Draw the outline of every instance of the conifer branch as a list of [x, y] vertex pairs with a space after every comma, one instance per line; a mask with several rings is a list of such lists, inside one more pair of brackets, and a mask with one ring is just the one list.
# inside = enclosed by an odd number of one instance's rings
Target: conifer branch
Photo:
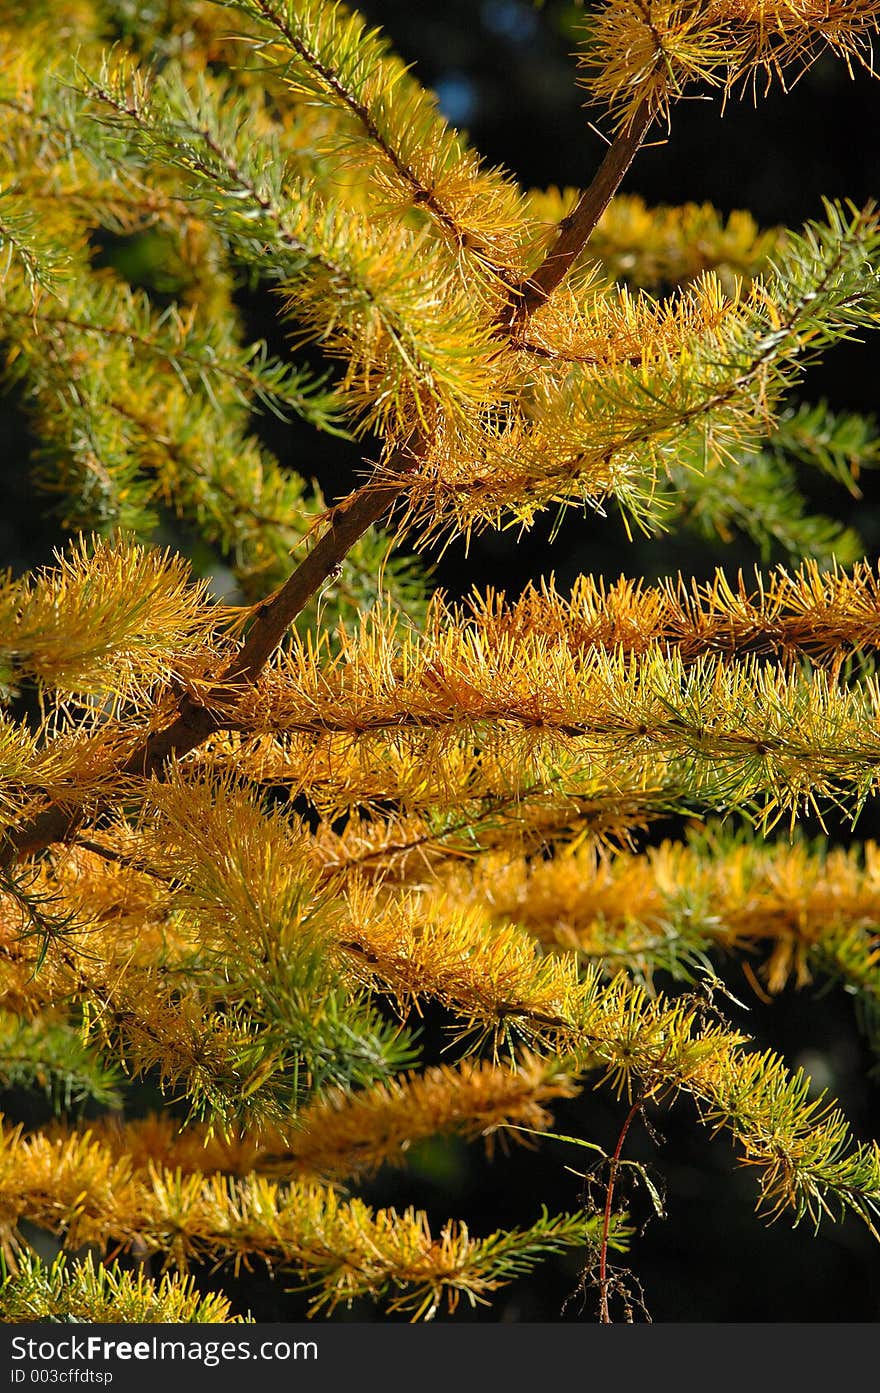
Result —
[[872, 1048], [880, 1043], [880, 857], [873, 841], [845, 850], [803, 840], [769, 845], [755, 834], [732, 835], [711, 824], [682, 843], [664, 842], [643, 854], [602, 852], [591, 846], [573, 846], [547, 861], [495, 853], [464, 869], [448, 862], [438, 879], [447, 902], [463, 909], [480, 900], [490, 906], [495, 923], [516, 923], [557, 951], [573, 952], [610, 974], [623, 968], [649, 985], [660, 972], [691, 982], [719, 955], [761, 954], [756, 968], [764, 987], [750, 977], [760, 994], [774, 996], [790, 985], [802, 990], [815, 981], [840, 981], [851, 996]]
[[521, 1141], [516, 1128], [542, 1128], [550, 1125], [552, 1100], [576, 1098], [581, 1088], [579, 1067], [571, 1060], [544, 1059], [524, 1051], [509, 1063], [469, 1059], [402, 1075], [354, 1093], [334, 1088], [304, 1106], [286, 1126], [227, 1130], [195, 1124], [184, 1127], [164, 1113], [122, 1123], [114, 1117], [89, 1123], [90, 1133], [120, 1159], [127, 1158], [137, 1171], [157, 1166], [184, 1174], [273, 1175], [279, 1178], [341, 1182], [374, 1174], [382, 1165], [405, 1167], [411, 1147], [426, 1138], [457, 1135], [467, 1140], [483, 1140], [487, 1152]]
[[600, 1251], [598, 1281], [600, 1300], [599, 1317], [600, 1323], [607, 1324], [611, 1323], [609, 1297], [611, 1284], [608, 1274], [608, 1253], [613, 1211], [613, 1195], [625, 1139], [634, 1118], [644, 1105], [644, 1098], [638, 1097], [630, 1107], [618, 1136], [614, 1152], [608, 1161], [608, 1176], [603, 1216], [603, 1224]]
[[174, 1273], [166, 1273], [157, 1280], [149, 1278], [141, 1265], [136, 1271], [124, 1270], [116, 1260], [96, 1263], [91, 1251], [79, 1262], [62, 1252], [48, 1266], [36, 1255], [26, 1250], [17, 1252], [12, 1265], [0, 1284], [0, 1318], [5, 1323], [62, 1321], [93, 1324], [211, 1324], [232, 1325], [252, 1323], [250, 1317], [233, 1314], [229, 1300], [217, 1292], [201, 1293], [193, 1279]]
[[[617, 1204], [625, 1138], [640, 1108], [686, 1099], [710, 1133], [723, 1128], [758, 1179], [759, 1211], [799, 1222], [855, 1214], [880, 1238], [880, 1158], [824, 1093], [717, 1010], [716, 958], [737, 954], [761, 1000], [824, 977], [844, 984], [874, 1045], [880, 1043], [880, 854], [873, 844], [841, 850], [768, 839], [778, 821], [831, 811], [854, 821], [880, 786], [880, 577], [851, 528], [809, 510], [795, 469], [815, 468], [859, 499], [861, 474], [880, 460], [876, 422], [791, 401], [807, 364], [879, 323], [880, 215], [840, 202], [799, 233], [696, 207], [652, 209], [615, 193], [651, 128], [687, 90], [797, 76], [826, 49], [871, 71], [880, 0], [827, 0], [822, 4], [603, 0], [587, 18], [586, 85], [611, 114], [611, 146], [587, 190], [525, 194], [467, 144], [378, 30], [334, 0], [224, 0], [217, 5], [64, 4], [61, 26], [43, 0], [21, 17], [6, 5], [0, 71], [0, 336], [37, 446], [35, 480], [60, 495], [62, 524], [81, 538], [50, 569], [0, 582], [0, 1084], [44, 1094], [58, 1121], [31, 1136], [0, 1129], [0, 1248], [14, 1274], [0, 1285], [0, 1315], [55, 1320], [234, 1320], [179, 1279], [192, 1261], [293, 1272], [313, 1293], [312, 1314], [364, 1297], [419, 1318], [480, 1301], [549, 1254], [586, 1243], [603, 1323], [620, 1285], [607, 1257], [628, 1235]], [[388, 518], [419, 547], [485, 526], [529, 526], [543, 509], [612, 499], [647, 531], [676, 522], [726, 540], [739, 531], [796, 567], [689, 583], [577, 580], [566, 599], [551, 582], [451, 603], [371, 529]], [[590, 1126], [576, 1097], [590, 1074], [622, 1103], [617, 1147], [606, 1175], [604, 1203], [476, 1240], [454, 1220], [434, 1235], [422, 1213], [372, 1210], [334, 1187], [404, 1161], [418, 1141], [443, 1134], [489, 1143], [519, 1129], [542, 1135], [555, 1099]], [[251, 433], [254, 408], [382, 445], [363, 482], [331, 503]], [[234, 291], [246, 281], [296, 343], [342, 363], [329, 385], [248, 339]], [[185, 523], [177, 542], [222, 594], [235, 582], [245, 603], [228, 609], [173, 556], [147, 544], [170, 513]], [[37, 1270], [24, 1253], [25, 1223], [104, 1259]], [[671, 813], [692, 827], [716, 814], [764, 834], [707, 832], [657, 846], [657, 819]], [[146, 1077], [188, 1115], [185, 1124], [126, 1116]], [[177, 1271], [163, 1284], [122, 1276], [113, 1258], [122, 1251]], [[114, 1108], [88, 1135], [57, 1115], [86, 1102]], [[448, 1054], [418, 1031], [426, 1004], [449, 1028]], [[230, 8], [246, 17], [230, 40]]]
[[555, 242], [540, 264], [517, 289], [513, 298], [509, 322], [514, 335], [521, 333], [523, 322], [545, 302], [565, 278], [583, 250], [635, 157], [647, 134], [655, 114], [646, 101], [634, 113], [631, 121], [613, 140], [588, 188], [584, 191], [575, 208], [560, 224]]
[[0, 1016], [0, 1085], [5, 1089], [24, 1089], [43, 1094], [56, 1112], [70, 1113], [88, 1103], [106, 1108], [118, 1109], [123, 1105], [120, 1090], [121, 1076], [83, 1046], [81, 1032], [61, 1020], [43, 1016], [28, 1022], [12, 1012], [1, 1011]]
[[801, 74], [829, 49], [851, 67], [853, 60], [874, 74], [872, 44], [880, 16], [877, 0], [824, 0], [820, 11], [787, 2], [745, 7], [736, 0], [716, 0], [692, 16], [675, 0], [605, 0], [586, 28], [589, 40], [580, 62], [589, 71], [582, 82], [596, 98], [608, 103], [624, 126], [641, 103], [648, 100], [654, 113], [667, 117], [671, 105], [687, 88], [701, 83], [731, 93], [737, 84], [756, 86], [759, 73], [768, 87], [775, 78], [784, 86], [788, 67]]
[[346, 149], [345, 160], [356, 159], [368, 168], [375, 157], [383, 174], [372, 182], [381, 199], [387, 198], [388, 183], [403, 191], [413, 209], [430, 218], [455, 251], [461, 265], [475, 264], [483, 278], [511, 288], [517, 275], [507, 264], [515, 248], [504, 224], [514, 221], [517, 201], [513, 187], [494, 170], [485, 170], [457, 133], [449, 128], [434, 108], [433, 97], [415, 85], [399, 60], [388, 55], [385, 39], [365, 27], [359, 15], [327, 10], [314, 5], [280, 6], [268, 0], [222, 0], [262, 21], [280, 40], [256, 44], [272, 60], [286, 87], [351, 117], [356, 131], [356, 156]]
[[880, 571], [862, 560], [846, 570], [835, 563], [825, 570], [809, 560], [792, 572], [782, 567], [756, 573], [751, 584], [741, 572], [734, 579], [718, 568], [712, 580], [687, 586], [681, 578], [652, 586], [622, 577], [610, 585], [589, 575], [578, 576], [568, 597], [561, 596], [551, 584], [528, 585], [517, 600], [506, 604], [504, 596], [490, 592], [448, 610], [440, 598], [433, 599], [426, 624], [436, 632], [450, 624], [469, 624], [490, 648], [505, 639], [541, 634], [586, 654], [597, 648], [638, 654], [657, 644], [673, 646], [687, 663], [707, 650], [734, 658], [757, 654], [792, 665], [806, 657], [813, 663], [838, 667], [844, 654], [863, 654], [868, 666], [880, 644]]
[[[649, 205], [638, 195], [617, 193], [606, 208], [589, 240], [590, 256], [583, 265], [582, 282], [586, 286], [623, 284], [665, 294], [672, 287], [682, 287], [711, 271], [718, 275], [727, 294], [734, 294], [739, 284], [747, 285], [766, 270], [770, 258], [784, 244], [785, 232], [781, 227], [762, 229], [747, 211], [739, 209], [725, 216], [709, 204]], [[543, 251], [556, 234], [555, 226], [571, 215], [582, 193], [574, 188], [528, 191], [527, 207], [538, 228], [533, 245]]]
[[[403, 488], [405, 475], [418, 465], [417, 446], [401, 449], [385, 467], [382, 483], [365, 485], [341, 504], [329, 510], [327, 529], [281, 588], [255, 608], [253, 623], [241, 648], [199, 701], [187, 695], [181, 699], [178, 716], [162, 729], [151, 733], [119, 769], [120, 777], [159, 778], [169, 762], [190, 752], [223, 727], [246, 686], [255, 682], [292, 623], [318, 589], [340, 567], [352, 545], [389, 509]], [[6, 832], [0, 852], [0, 866], [5, 866], [22, 857], [32, 855], [54, 842], [69, 840], [81, 825], [82, 813], [54, 805], [23, 826]], [[396, 465], [402, 480], [396, 485], [388, 480]]]

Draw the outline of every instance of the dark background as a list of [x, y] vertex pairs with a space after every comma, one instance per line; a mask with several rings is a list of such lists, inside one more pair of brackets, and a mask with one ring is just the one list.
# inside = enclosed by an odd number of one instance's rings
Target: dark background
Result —
[[[647, 1224], [625, 1259], [644, 1289], [645, 1308], [654, 1321], [875, 1321], [880, 1315], [880, 1249], [855, 1217], [840, 1225], [825, 1220], [814, 1238], [808, 1218], [794, 1231], [788, 1215], [769, 1228], [754, 1215], [758, 1178], [742, 1167], [724, 1135], [713, 1140], [684, 1099], [667, 1111], [652, 1110], [653, 1137], [638, 1121], [629, 1134], [625, 1155], [648, 1165], [667, 1196], [667, 1218], [655, 1218], [644, 1188], [632, 1194], [632, 1217]], [[438, 91], [450, 121], [465, 128], [488, 162], [503, 165], [525, 185], [585, 186], [597, 168], [605, 146], [587, 123], [603, 120], [574, 82], [573, 33], [578, 7], [561, 1], [537, 10], [525, 0], [368, 0], [358, 7], [387, 32], [423, 81]], [[723, 212], [747, 207], [762, 225], [822, 217], [822, 195], [865, 202], [880, 192], [880, 156], [876, 135], [880, 90], [866, 75], [824, 58], [789, 92], [731, 104], [722, 118], [718, 100], [680, 103], [668, 141], [641, 152], [623, 187], [654, 202], [710, 201]], [[511, 534], [484, 535], [466, 549], [455, 542], [437, 562], [436, 579], [453, 593], [488, 584], [516, 593], [528, 579], [553, 571], [562, 588], [580, 571], [643, 576], [710, 575], [717, 565], [749, 568], [760, 559], [748, 542], [712, 546], [685, 535], [630, 541], [614, 513], [604, 520], [571, 512], [550, 543], [551, 517], [517, 546]], [[534, 1153], [519, 1147], [487, 1164], [479, 1147], [439, 1140], [419, 1149], [406, 1172], [384, 1173], [363, 1191], [371, 1203], [424, 1206], [437, 1226], [454, 1214], [476, 1234], [531, 1222], [544, 1202], [551, 1211], [580, 1204], [589, 1152], [550, 1142]], [[880, 1092], [848, 998], [840, 991], [790, 990], [768, 1008], [751, 994], [738, 965], [730, 963], [724, 974], [749, 1011], [727, 1005], [732, 1022], [809, 1071], [838, 1097], [858, 1136], [866, 1141], [879, 1132]], [[596, 1292], [579, 1293], [581, 1259], [573, 1254], [541, 1264], [533, 1275], [502, 1289], [488, 1309], [462, 1307], [454, 1318], [517, 1321], [596, 1320]], [[29, 442], [23, 418], [4, 416], [2, 438], [6, 458], [0, 500], [0, 557], [15, 570], [47, 561], [60, 532], [36, 515], [24, 468]], [[877, 340], [837, 347], [804, 384], [805, 399], [826, 398], [835, 410], [877, 411]], [[359, 461], [351, 446], [255, 421], [284, 462], [315, 476], [329, 497], [347, 491]], [[303, 1297], [286, 1292], [286, 1281], [254, 1272], [229, 1283], [226, 1274], [200, 1274], [200, 1282], [230, 1290], [237, 1306], [263, 1320], [298, 1321], [305, 1310]], [[880, 546], [880, 480], [868, 477], [860, 503], [818, 476], [802, 482], [817, 507], [856, 526], [873, 561]], [[613, 1149], [628, 1106], [603, 1088], [555, 1110], [556, 1128]], [[425, 1042], [435, 1050], [445, 1041], [439, 1012], [425, 1020]], [[273, 337], [261, 302], [245, 305], [259, 333]], [[869, 808], [857, 831], [865, 837], [880, 832], [876, 808]], [[372, 1306], [337, 1312], [336, 1319], [375, 1319]], [[846, 841], [850, 830], [831, 823], [828, 835]]]

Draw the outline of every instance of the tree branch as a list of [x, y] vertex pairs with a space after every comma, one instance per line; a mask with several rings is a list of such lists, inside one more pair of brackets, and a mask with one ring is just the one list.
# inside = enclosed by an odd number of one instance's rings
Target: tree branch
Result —
[[[240, 651], [219, 676], [202, 702], [185, 693], [179, 702], [177, 715], [167, 727], [150, 733], [119, 770], [120, 776], [159, 777], [172, 758], [192, 751], [221, 729], [248, 684], [254, 683], [285, 632], [323, 582], [335, 572], [356, 540], [386, 513], [405, 486], [405, 477], [416, 469], [424, 453], [425, 443], [415, 436], [384, 466], [380, 480], [368, 483], [330, 511], [327, 530], [281, 588], [255, 608], [253, 624]], [[506, 326], [508, 332], [517, 330], [562, 281], [587, 242], [640, 147], [654, 116], [644, 102], [627, 128], [614, 138], [593, 180], [570, 215], [559, 226], [557, 240], [537, 270], [514, 290]], [[82, 809], [53, 804], [28, 822], [7, 832], [0, 843], [0, 869], [55, 842], [70, 840], [85, 817]]]
[[597, 173], [573, 210], [559, 225], [556, 241], [540, 265], [517, 289], [511, 303], [508, 327], [516, 329], [545, 302], [564, 278], [584, 248], [642, 144], [653, 119], [653, 113], [647, 102], [643, 102], [634, 115], [630, 124], [616, 136], [609, 147]]
[[[254, 621], [239, 652], [223, 670], [201, 703], [185, 693], [178, 706], [178, 714], [167, 727], [150, 733], [119, 770], [120, 777], [160, 777], [172, 757], [185, 755], [222, 728], [247, 686], [256, 682], [262, 669], [290, 625], [322, 584], [335, 572], [354, 543], [387, 512], [404, 486], [405, 477], [417, 467], [423, 449], [419, 441], [400, 448], [383, 467], [381, 482], [369, 482], [328, 512], [329, 523], [322, 536], [280, 589], [254, 608]], [[23, 825], [7, 832], [0, 848], [0, 868], [55, 843], [71, 839], [83, 819], [82, 810], [54, 804]]]

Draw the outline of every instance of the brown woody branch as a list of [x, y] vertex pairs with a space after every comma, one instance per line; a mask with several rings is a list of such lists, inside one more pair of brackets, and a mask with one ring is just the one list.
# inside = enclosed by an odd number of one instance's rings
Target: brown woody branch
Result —
[[[223, 727], [247, 686], [256, 682], [261, 671], [289, 627], [321, 585], [336, 572], [353, 544], [390, 509], [424, 454], [424, 443], [418, 438], [396, 452], [375, 482], [370, 482], [329, 512], [327, 529], [281, 588], [255, 608], [253, 623], [244, 644], [201, 701], [186, 693], [179, 702], [177, 714], [168, 726], [150, 733], [119, 770], [120, 777], [160, 777], [172, 758], [186, 755]], [[584, 247], [642, 144], [654, 115], [644, 102], [628, 127], [612, 141], [596, 175], [571, 214], [560, 224], [556, 241], [539, 267], [514, 292], [505, 329], [516, 332], [562, 281]], [[7, 832], [0, 845], [0, 868], [74, 836], [84, 817], [83, 810], [54, 804], [28, 822]]]
[[[177, 715], [169, 725], [148, 735], [119, 770], [120, 777], [159, 777], [171, 759], [189, 753], [222, 728], [247, 686], [254, 683], [289, 626], [324, 582], [333, 575], [354, 543], [388, 511], [404, 486], [405, 476], [418, 466], [420, 447], [412, 444], [398, 451], [384, 467], [381, 482], [370, 482], [329, 512], [327, 529], [282, 587], [255, 608], [253, 623], [240, 650], [215, 681], [202, 702], [186, 693], [179, 703]], [[23, 825], [8, 832], [0, 849], [0, 868], [53, 843], [71, 839], [83, 819], [83, 811], [54, 804]]]
[[653, 119], [653, 112], [646, 101], [637, 110], [628, 126], [614, 138], [594, 178], [574, 209], [559, 225], [555, 242], [541, 264], [517, 289], [511, 302], [508, 328], [521, 329], [523, 322], [543, 304], [563, 280], [586, 245], [599, 220], [618, 188], [644, 140]]

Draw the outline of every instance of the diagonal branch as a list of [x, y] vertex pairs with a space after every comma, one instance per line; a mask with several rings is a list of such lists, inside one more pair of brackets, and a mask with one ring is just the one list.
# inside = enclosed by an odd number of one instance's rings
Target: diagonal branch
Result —
[[559, 225], [556, 241], [541, 264], [517, 289], [511, 302], [508, 326], [512, 329], [521, 329], [523, 322], [543, 304], [563, 280], [582, 251], [645, 139], [654, 114], [645, 100], [634, 114], [631, 122], [613, 140], [595, 176], [574, 209]]
[[[201, 702], [185, 693], [170, 725], [149, 734], [118, 771], [121, 777], [161, 777], [170, 760], [198, 747], [224, 726], [247, 685], [254, 683], [288, 628], [321, 585], [336, 572], [353, 544], [391, 508], [425, 454], [426, 442], [417, 433], [390, 458], [379, 475], [328, 512], [328, 528], [281, 588], [255, 608], [253, 623], [243, 645]], [[505, 328], [519, 333], [531, 314], [542, 305], [565, 277], [582, 250], [642, 144], [654, 115], [645, 101], [629, 125], [614, 138], [596, 174], [571, 214], [560, 223], [557, 240], [539, 267], [513, 293]], [[83, 819], [83, 809], [54, 804], [24, 824], [10, 830], [0, 842], [0, 868], [74, 836]]]
[[[417, 467], [422, 447], [413, 443], [398, 450], [383, 468], [381, 482], [369, 482], [328, 512], [328, 525], [322, 536], [281, 588], [255, 608], [253, 624], [240, 650], [219, 676], [201, 703], [187, 693], [180, 701], [177, 714], [169, 726], [151, 733], [118, 771], [121, 777], [160, 777], [173, 756], [184, 756], [222, 728], [246, 687], [257, 680], [262, 669], [289, 626], [322, 584], [337, 570], [353, 543], [388, 511], [403, 488], [406, 475]], [[23, 825], [8, 832], [0, 848], [0, 868], [53, 843], [71, 839], [83, 818], [81, 810], [54, 804]]]

